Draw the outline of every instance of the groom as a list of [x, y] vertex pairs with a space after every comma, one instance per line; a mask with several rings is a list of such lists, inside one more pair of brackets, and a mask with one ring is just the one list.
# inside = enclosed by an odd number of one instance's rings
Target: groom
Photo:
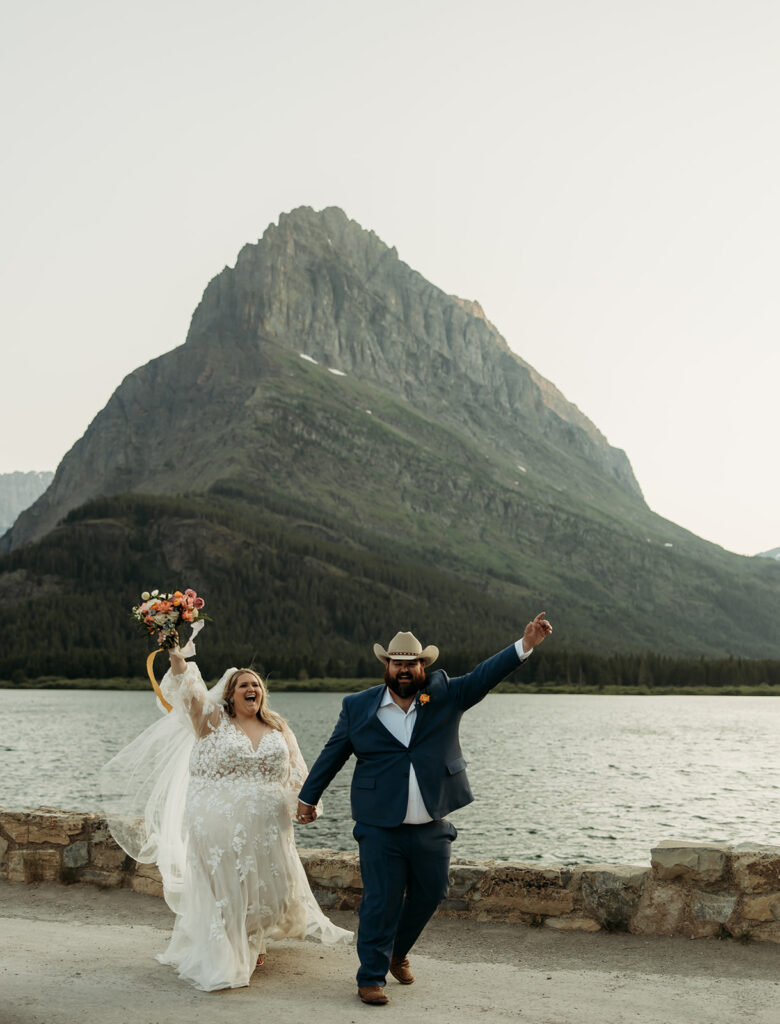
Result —
[[407, 955], [441, 900], [447, 896], [451, 844], [458, 833], [444, 816], [473, 800], [457, 733], [461, 716], [521, 663], [553, 629], [542, 612], [526, 626], [522, 638], [463, 676], [451, 679], [440, 669], [426, 678], [424, 669], [436, 660], [440, 651], [433, 644], [424, 648], [410, 632], [398, 632], [386, 649], [375, 643], [374, 653], [385, 666], [385, 684], [345, 697], [335, 729], [313, 766], [299, 794], [297, 821], [306, 824], [316, 819], [315, 804], [352, 753], [357, 760], [351, 787], [352, 815], [356, 822], [353, 834], [359, 845], [363, 894], [360, 907], [357, 947], [360, 965], [357, 975], [358, 993], [363, 1002], [376, 1005], [389, 1002], [384, 990], [387, 970], [403, 985], [414, 982]]

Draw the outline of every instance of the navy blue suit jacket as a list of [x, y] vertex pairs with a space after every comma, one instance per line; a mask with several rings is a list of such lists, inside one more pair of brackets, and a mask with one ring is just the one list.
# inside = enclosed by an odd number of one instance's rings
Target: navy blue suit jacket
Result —
[[429, 695], [429, 701], [418, 704], [416, 720], [408, 748], [391, 734], [378, 718], [377, 713], [385, 688], [382, 684], [344, 698], [341, 712], [333, 733], [315, 762], [299, 795], [303, 802], [315, 805], [330, 782], [354, 752], [357, 760], [351, 787], [352, 816], [358, 822], [383, 827], [393, 827], [402, 823], [407, 811], [409, 766], [413, 765], [425, 805], [433, 818], [438, 819], [473, 800], [465, 769], [466, 763], [461, 750], [458, 731], [462, 713], [484, 698], [488, 692], [518, 666], [519, 659], [514, 644], [480, 664], [469, 674], [450, 679], [443, 670], [432, 671], [421, 693]]

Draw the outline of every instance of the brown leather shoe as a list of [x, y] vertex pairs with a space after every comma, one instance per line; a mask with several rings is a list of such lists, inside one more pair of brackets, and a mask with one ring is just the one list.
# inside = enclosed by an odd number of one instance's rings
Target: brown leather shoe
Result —
[[402, 958], [396, 957], [391, 957], [389, 965], [389, 971], [401, 984], [408, 985], [414, 983], [414, 977], [411, 971], [408, 956]]
[[385, 995], [383, 987], [376, 985], [371, 985], [367, 986], [362, 986], [358, 988], [358, 997], [365, 1003], [371, 1005], [383, 1005], [389, 1002], [389, 998]]

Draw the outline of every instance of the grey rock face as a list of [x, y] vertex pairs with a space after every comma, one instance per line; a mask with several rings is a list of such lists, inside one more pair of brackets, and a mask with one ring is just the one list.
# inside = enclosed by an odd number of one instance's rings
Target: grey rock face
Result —
[[[494, 428], [510, 448], [516, 446], [520, 427], [584, 455], [627, 490], [639, 497], [640, 491], [624, 453], [610, 446], [595, 426], [550, 383], [512, 351], [477, 303], [447, 295], [401, 261], [373, 232], [366, 231], [335, 207], [318, 212], [303, 207], [281, 217], [278, 226], [270, 226], [259, 243], [243, 247], [234, 270], [225, 269], [208, 287], [193, 320], [188, 342], [208, 345], [216, 333], [229, 332], [248, 345], [260, 345], [269, 338], [317, 359], [324, 365], [382, 385], [410, 399], [438, 408], [444, 418], [456, 417], [462, 423], [464, 407], [487, 410]], [[480, 430], [486, 425], [475, 411]]]
[[52, 471], [38, 472], [16, 472], [0, 474], [0, 535], [4, 532], [13, 524], [19, 513], [33, 504], [49, 485], [54, 475]]
[[[269, 227], [260, 241], [242, 248], [234, 268], [227, 268], [211, 281], [193, 317], [186, 344], [130, 373], [60, 465], [48, 491], [22, 515], [0, 546], [3, 551], [43, 536], [70, 510], [95, 497], [129, 491], [157, 493], [202, 491], [230, 474], [231, 451], [242, 446], [242, 418], [260, 383], [267, 387], [269, 345], [306, 356], [331, 369], [426, 407], [427, 411], [516, 459], [520, 472], [533, 471], [557, 487], [568, 471], [550, 460], [551, 449], [582, 468], [581, 489], [605, 481], [642, 506], [641, 493], [625, 454], [609, 445], [595, 426], [529, 365], [513, 353], [477, 303], [446, 295], [401, 261], [396, 252], [337, 209], [298, 208]], [[165, 413], [169, 418], [165, 429], [155, 426]]]

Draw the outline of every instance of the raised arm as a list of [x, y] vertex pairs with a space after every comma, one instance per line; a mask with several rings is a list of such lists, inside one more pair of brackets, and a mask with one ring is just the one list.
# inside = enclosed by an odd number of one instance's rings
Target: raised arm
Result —
[[450, 680], [450, 685], [457, 694], [460, 706], [465, 710], [473, 706], [485, 697], [487, 693], [515, 669], [520, 663], [528, 658], [532, 652], [552, 631], [552, 626], [544, 617], [547, 613], [541, 612], [526, 625], [521, 639], [497, 654], [479, 664], [471, 673]]
[[189, 718], [196, 736], [203, 737], [218, 726], [222, 713], [219, 707], [211, 701], [197, 665], [194, 661], [187, 661], [174, 651], [169, 651], [171, 667], [162, 680], [161, 689], [167, 701], [173, 705], [174, 709], [184, 714]]
[[168, 651], [172, 674], [176, 676], [181, 676], [186, 672], [187, 663], [185, 659], [173, 649]]

